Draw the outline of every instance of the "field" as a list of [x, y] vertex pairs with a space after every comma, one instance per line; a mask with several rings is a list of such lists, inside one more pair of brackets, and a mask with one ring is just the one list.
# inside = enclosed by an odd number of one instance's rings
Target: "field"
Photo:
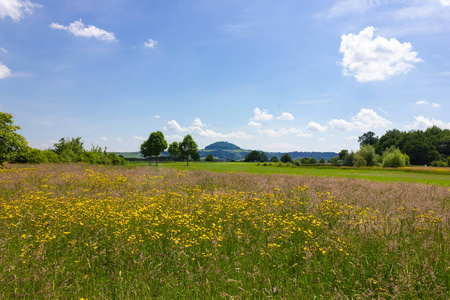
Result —
[[[254, 163], [226, 162], [217, 163], [199, 162], [189, 163], [189, 166], [182, 162], [170, 163], [159, 163], [161, 167], [166, 167], [175, 168], [179, 170], [204, 170], [222, 172], [243, 172], [263, 174], [285, 174], [336, 177], [367, 179], [375, 181], [392, 182], [399, 181], [441, 185], [444, 186], [450, 186], [450, 168], [414, 167], [408, 167], [395, 169], [385, 168], [371, 168], [323, 167], [277, 167], [276, 164], [265, 166]], [[135, 162], [134, 165], [147, 166], [149, 162]]]
[[51, 299], [190, 299], [259, 299], [271, 297], [278, 299], [448, 299], [450, 295], [450, 187], [410, 182], [406, 178], [434, 176], [428, 180], [445, 181], [447, 175], [398, 172], [406, 177], [403, 181], [385, 182], [328, 176], [311, 176], [307, 175], [271, 174], [270, 167], [252, 166], [266, 175], [230, 171], [212, 172], [200, 168], [219, 168], [220, 164], [194, 164], [189, 168], [170, 164], [157, 167], [105, 167], [82, 164], [56, 165], [8, 165], [0, 170], [0, 299]]

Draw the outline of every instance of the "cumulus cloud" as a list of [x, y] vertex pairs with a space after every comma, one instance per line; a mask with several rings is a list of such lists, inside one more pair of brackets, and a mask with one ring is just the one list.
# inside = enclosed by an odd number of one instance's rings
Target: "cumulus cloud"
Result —
[[268, 121], [273, 119], [273, 115], [269, 114], [266, 110], [261, 111], [257, 106], [254, 110], [254, 116], [252, 119], [256, 121]]
[[173, 120], [169, 121], [168, 120], [167, 127], [166, 125], [163, 129], [166, 131], [170, 131], [183, 132], [185, 132], [189, 130], [180, 126], [177, 121]]
[[11, 76], [11, 72], [9, 68], [4, 65], [0, 62], [0, 79], [3, 79]]
[[136, 140], [143, 140], [141, 141], [145, 140], [145, 138], [141, 136], [134, 136], [132, 137]]
[[192, 124], [192, 126], [197, 127], [205, 127], [206, 125], [202, 123], [201, 119], [198, 117], [196, 117]]
[[248, 124], [250, 127], [258, 128], [262, 127], [262, 124], [259, 122], [255, 122], [257, 121], [250, 120]]
[[444, 129], [450, 129], [450, 122], [448, 123], [443, 122], [443, 121], [432, 118], [430, 119], [423, 116], [414, 116], [415, 122], [413, 126], [413, 127], [419, 129], [426, 129], [433, 126], [437, 126]]
[[323, 126], [318, 123], [317, 123], [313, 121], [312, 121], [307, 125], [307, 129], [311, 131], [318, 131], [322, 132], [327, 130], [327, 126]]
[[356, 116], [352, 117], [351, 121], [347, 121], [342, 119], [335, 119], [331, 120], [328, 124], [332, 130], [354, 130], [365, 131], [373, 129], [380, 127], [387, 128], [393, 124], [389, 121], [380, 116], [374, 111], [371, 109], [361, 109]]
[[114, 33], [103, 30], [92, 25], [85, 27], [81, 19], [69, 24], [69, 26], [64, 26], [54, 22], [50, 24], [50, 28], [60, 30], [64, 30], [76, 36], [91, 38], [92, 37], [104, 41], [112, 41], [116, 40]]
[[34, 9], [42, 7], [42, 5], [33, 3], [27, 0], [0, 0], [0, 18], [5, 18], [3, 17], [9, 16], [15, 22], [17, 22], [24, 18], [25, 15], [31, 15]]
[[294, 120], [294, 118], [292, 114], [287, 112], [283, 112], [281, 116], [277, 117], [277, 119], [287, 120], [289, 121]]
[[149, 48], [154, 48], [158, 43], [158, 42], [152, 39], [150, 39], [146, 42], [144, 42], [144, 47]]
[[339, 52], [343, 54], [343, 59], [341, 63], [344, 68], [343, 73], [346, 76], [354, 76], [359, 82], [364, 82], [380, 80], [384, 80], [395, 75], [408, 72], [415, 66], [412, 64], [422, 61], [418, 56], [417, 52], [412, 51], [412, 45], [409, 43], [401, 43], [394, 38], [388, 39], [378, 36], [374, 40], [373, 36], [375, 29], [372, 25], [363, 30], [358, 34], [345, 34], [340, 37], [342, 39]]
[[444, 6], [450, 6], [450, 0], [440, 0], [440, 3]]

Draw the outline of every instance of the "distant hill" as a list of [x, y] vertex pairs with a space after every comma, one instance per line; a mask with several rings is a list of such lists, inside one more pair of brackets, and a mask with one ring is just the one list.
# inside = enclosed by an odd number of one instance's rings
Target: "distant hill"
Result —
[[234, 144], [224, 141], [218, 141], [220, 142], [216, 142], [207, 146], [206, 146], [204, 150], [240, 150], [242, 149]]

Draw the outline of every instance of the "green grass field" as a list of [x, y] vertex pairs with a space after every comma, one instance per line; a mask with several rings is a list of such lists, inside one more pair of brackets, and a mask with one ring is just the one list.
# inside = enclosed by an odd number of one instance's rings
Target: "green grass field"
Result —
[[[185, 162], [170, 162], [168, 163], [159, 163], [159, 167], [164, 167], [175, 168], [181, 170], [205, 170], [219, 172], [242, 172], [262, 174], [287, 174], [317, 176], [325, 176], [366, 179], [375, 181], [390, 182], [399, 181], [423, 183], [428, 184], [434, 184], [444, 186], [450, 186], [450, 170], [442, 172], [434, 171], [430, 167], [430, 171], [410, 169], [392, 169], [370, 168], [357, 168], [303, 167], [283, 167], [258, 165], [255, 163], [229, 162], [212, 163], [202, 162], [190, 162], [188, 167]], [[134, 165], [148, 166], [148, 163], [137, 162]], [[155, 166], [153, 161], [151, 165]]]

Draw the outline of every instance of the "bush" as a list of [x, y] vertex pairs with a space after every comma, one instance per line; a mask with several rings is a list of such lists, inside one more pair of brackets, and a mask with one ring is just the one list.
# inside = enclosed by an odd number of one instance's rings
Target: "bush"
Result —
[[284, 163], [293, 163], [293, 161], [289, 154], [285, 153], [287, 154], [283, 154], [285, 155], [281, 156], [280, 161]]
[[273, 156], [270, 160], [272, 162], [278, 162], [278, 157], [277, 156]]
[[436, 167], [445, 167], [449, 165], [444, 161], [432, 161], [431, 164], [431, 166]]
[[409, 157], [405, 154], [401, 153], [399, 149], [394, 147], [390, 147], [383, 153], [382, 166], [383, 167], [404, 167], [405, 165], [409, 165]]
[[359, 167], [363, 167], [367, 166], [367, 163], [364, 157], [360, 155], [356, 154], [354, 158], [354, 166]]
[[378, 156], [375, 152], [374, 146], [370, 145], [363, 145], [360, 149], [360, 150], [356, 152], [354, 161], [354, 165], [356, 165], [362, 163], [362, 160], [358, 157], [359, 161], [355, 161], [357, 160], [357, 156], [362, 157], [366, 163], [367, 166], [373, 166], [377, 164]]
[[340, 166], [340, 161], [339, 156], [334, 156], [336, 157], [332, 157], [330, 161], [333, 166]]
[[205, 159], [205, 161], [213, 162], [214, 160], [214, 158], [212, 154], [209, 154]]

